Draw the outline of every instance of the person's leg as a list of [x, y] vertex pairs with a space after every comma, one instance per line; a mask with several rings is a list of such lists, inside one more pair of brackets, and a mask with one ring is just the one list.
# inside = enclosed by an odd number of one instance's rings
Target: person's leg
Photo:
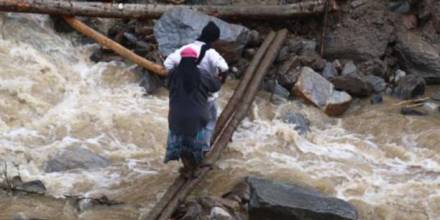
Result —
[[168, 133], [167, 143], [166, 152], [164, 160], [164, 163], [166, 163], [172, 160], [179, 160], [180, 156], [180, 141], [178, 136], [176, 135], [170, 130]]
[[214, 132], [216, 126], [217, 118], [217, 113], [218, 109], [217, 105], [216, 100], [212, 100], [214, 101], [209, 101], [208, 105], [209, 107], [209, 111], [210, 115], [209, 120], [206, 126], [206, 134], [204, 135], [206, 139], [206, 143], [210, 146], [211, 145], [213, 140], [212, 140]]

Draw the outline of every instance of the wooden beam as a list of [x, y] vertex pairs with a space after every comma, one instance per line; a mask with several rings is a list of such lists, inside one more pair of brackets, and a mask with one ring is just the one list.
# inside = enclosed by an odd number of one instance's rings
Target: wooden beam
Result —
[[323, 13], [325, 0], [310, 0], [297, 3], [282, 5], [260, 5], [256, 4], [250, 5], [183, 5], [161, 4], [125, 4], [94, 2], [82, 2], [63, 0], [0, 0], [0, 11], [30, 13], [52, 14], [56, 15], [71, 16], [105, 17], [112, 18], [158, 18], [166, 11], [176, 8], [185, 8], [194, 10], [224, 18], [246, 18], [261, 19], [288, 18]]
[[104, 47], [112, 50], [116, 53], [123, 57], [144, 68], [148, 70], [152, 73], [162, 76], [166, 76], [167, 72], [165, 68], [158, 64], [152, 62], [140, 56], [116, 42], [112, 40], [100, 33], [87, 26], [87, 25], [77, 19], [73, 17], [64, 17], [65, 21], [76, 30], [81, 33], [95, 40], [99, 44]]

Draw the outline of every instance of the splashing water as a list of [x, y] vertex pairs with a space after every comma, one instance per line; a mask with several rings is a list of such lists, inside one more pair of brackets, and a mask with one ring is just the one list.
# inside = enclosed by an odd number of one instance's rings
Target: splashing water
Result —
[[[79, 195], [91, 197], [105, 195], [114, 200], [124, 202], [128, 206], [93, 209], [80, 213], [43, 197], [15, 198], [4, 196], [0, 199], [0, 219], [9, 219], [21, 212], [36, 217], [44, 218], [56, 216], [61, 219], [136, 219], [145, 214], [160, 197], [177, 174], [178, 163], [162, 164], [167, 132], [168, 98], [165, 90], [153, 96], [145, 96], [142, 88], [138, 86], [139, 76], [132, 71], [134, 67], [123, 63], [91, 63], [88, 58], [96, 45], [80, 45], [75, 36], [54, 33], [46, 16], [1, 14], [0, 22], [0, 160], [7, 162], [9, 175], [19, 175], [25, 180], [42, 179], [52, 197], [62, 198], [68, 195]], [[368, 106], [353, 110], [343, 118], [337, 119], [327, 117], [318, 110], [295, 101], [274, 105], [269, 102], [268, 94], [260, 93], [250, 116], [241, 125], [218, 165], [219, 169], [214, 170], [203, 183], [203, 189], [199, 193], [221, 194], [226, 191], [237, 181], [247, 175], [255, 175], [314, 186], [326, 194], [350, 201], [359, 209], [361, 219], [440, 219], [440, 116], [408, 117], [399, 115], [394, 100], [386, 99], [384, 105]], [[98, 169], [79, 169], [49, 173], [44, 172], [45, 163], [52, 158], [61, 150], [70, 147], [82, 147], [111, 160], [111, 166]], [[294, 125], [284, 123], [281, 119], [285, 113], [294, 111], [304, 114], [311, 122], [311, 131], [303, 137], [293, 129]], [[229, 82], [223, 90], [220, 102], [224, 106], [233, 91], [236, 82]], [[39, 204], [37, 209], [31, 209], [32, 205]]]

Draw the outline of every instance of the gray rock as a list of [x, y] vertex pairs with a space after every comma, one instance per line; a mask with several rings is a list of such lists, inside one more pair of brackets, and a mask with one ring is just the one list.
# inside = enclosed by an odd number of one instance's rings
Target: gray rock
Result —
[[310, 131], [310, 121], [303, 115], [299, 113], [291, 112], [289, 112], [285, 115], [281, 116], [282, 121], [283, 121], [286, 123], [293, 124], [295, 125], [294, 129], [300, 134], [305, 134]]
[[436, 101], [440, 101], [440, 91], [438, 91], [434, 93], [431, 97], [432, 99]]
[[243, 47], [247, 44], [250, 39], [250, 31], [246, 28], [239, 25], [229, 24], [217, 18], [206, 15], [189, 9], [178, 8], [170, 10], [163, 14], [161, 18], [156, 23], [154, 27], [154, 34], [159, 45], [159, 49], [162, 54], [167, 56], [175, 50], [188, 43], [190, 43], [197, 39], [205, 25], [211, 20], [219, 26], [221, 33], [220, 40], [228, 42], [234, 42], [239, 44]]
[[328, 81], [323, 77], [317, 73], [312, 69], [308, 67], [304, 67], [301, 69], [301, 73], [294, 87], [294, 93], [298, 96], [305, 99], [311, 103], [321, 108], [322, 108], [326, 105], [327, 101], [331, 96], [333, 92], [334, 86]]
[[338, 72], [336, 68], [334, 63], [328, 62], [327, 62], [322, 73], [322, 76], [326, 78], [327, 79], [331, 79], [337, 76], [338, 74]]
[[348, 92], [351, 95], [357, 97], [365, 97], [371, 95], [373, 91], [372, 85], [363, 77], [359, 75], [355, 74], [351, 74], [347, 75], [344, 75], [335, 77], [331, 79], [331, 81], [336, 89]]
[[350, 61], [345, 64], [341, 74], [344, 76], [346, 75], [355, 74], [357, 73], [357, 67], [354, 63], [353, 61]]
[[327, 197], [314, 190], [297, 185], [275, 182], [253, 177], [248, 177], [247, 180], [251, 188], [251, 197], [249, 205], [249, 218], [253, 220], [293, 220], [291, 219], [300, 220], [354, 220], [358, 218], [357, 210], [350, 204], [340, 199]]
[[406, 0], [397, 0], [399, 1], [390, 2], [388, 5], [388, 9], [393, 12], [402, 14], [407, 13], [411, 10], [411, 6], [409, 2]]
[[429, 114], [425, 111], [426, 110], [413, 108], [403, 107], [400, 112], [402, 115], [419, 116], [424, 116]]
[[350, 106], [352, 101], [352, 97], [347, 93], [342, 91], [337, 91], [335, 90], [327, 101], [327, 103], [324, 109], [325, 113], [330, 116], [339, 116], [343, 114]]
[[394, 89], [393, 94], [396, 97], [402, 99], [409, 99], [417, 97], [423, 95], [425, 92], [426, 83], [424, 79], [420, 76], [416, 75], [408, 75], [399, 80], [396, 88]]
[[290, 93], [287, 89], [282, 86], [275, 80], [265, 80], [263, 84], [263, 89], [267, 91], [285, 99], [288, 99], [290, 95]]
[[103, 168], [109, 166], [111, 163], [111, 161], [86, 149], [79, 146], [73, 146], [62, 150], [57, 154], [50, 160], [46, 162], [45, 167], [45, 172], [59, 172], [74, 169], [90, 169]]
[[246, 203], [249, 201], [250, 197], [250, 190], [249, 185], [244, 181], [242, 181], [238, 183], [231, 189], [231, 191], [223, 195], [222, 197], [228, 199], [239, 202], [240, 203]]
[[44, 194], [46, 193], [46, 188], [43, 182], [39, 180], [35, 180], [26, 182], [23, 182], [20, 176], [14, 176], [12, 179], [11, 184], [12, 182], [12, 187], [16, 189], [17, 190], [29, 193]]
[[232, 220], [234, 219], [227, 211], [220, 207], [213, 207], [210, 212], [210, 220]]
[[426, 41], [420, 36], [414, 33], [407, 31], [409, 32], [399, 32], [398, 37], [396, 48], [401, 66], [403, 66], [405, 71], [409, 74], [416, 74], [421, 76], [425, 79], [426, 83], [431, 84], [440, 83], [440, 49], [431, 44]]
[[370, 103], [373, 104], [378, 104], [383, 102], [383, 98], [382, 95], [378, 94], [376, 94], [372, 96], [370, 100]]
[[163, 84], [159, 77], [157, 75], [153, 75], [151, 74], [147, 71], [146, 70], [142, 70], [142, 77], [139, 85], [144, 88], [146, 93], [149, 94], [151, 94], [155, 92], [160, 88], [161, 88]]
[[[301, 73], [301, 68], [300, 68], [297, 66], [296, 66], [287, 71], [285, 74], [279, 74], [277, 75], [277, 79], [280, 84], [281, 85], [286, 88], [291, 89], [297, 81]], [[282, 68], [281, 66], [280, 69]]]
[[423, 104], [422, 108], [428, 112], [431, 113], [435, 113], [439, 111], [440, 107], [440, 105], [436, 103], [432, 102], [427, 102]]
[[374, 92], [378, 93], [383, 92], [386, 88], [387, 85], [384, 79], [380, 77], [373, 75], [367, 75], [365, 78], [367, 82], [371, 85], [374, 91]]

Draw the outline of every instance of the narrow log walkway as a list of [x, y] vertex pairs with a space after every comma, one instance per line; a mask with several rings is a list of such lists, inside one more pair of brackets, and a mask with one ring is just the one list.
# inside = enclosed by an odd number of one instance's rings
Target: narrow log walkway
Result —
[[[230, 100], [221, 115], [218, 121], [213, 145], [211, 150], [207, 156], [205, 162], [212, 164], [219, 160], [221, 154], [231, 139], [235, 130], [246, 116], [257, 93], [261, 81], [276, 57], [287, 35], [287, 30], [284, 29], [276, 33], [271, 32], [265, 40], [257, 52]], [[180, 202], [182, 202], [195, 188], [203, 179], [210, 170], [207, 166], [198, 170], [198, 176], [194, 179], [186, 179], [181, 176], [177, 177], [173, 184], [172, 183], [162, 198], [149, 213], [145, 220], [169, 220]]]

